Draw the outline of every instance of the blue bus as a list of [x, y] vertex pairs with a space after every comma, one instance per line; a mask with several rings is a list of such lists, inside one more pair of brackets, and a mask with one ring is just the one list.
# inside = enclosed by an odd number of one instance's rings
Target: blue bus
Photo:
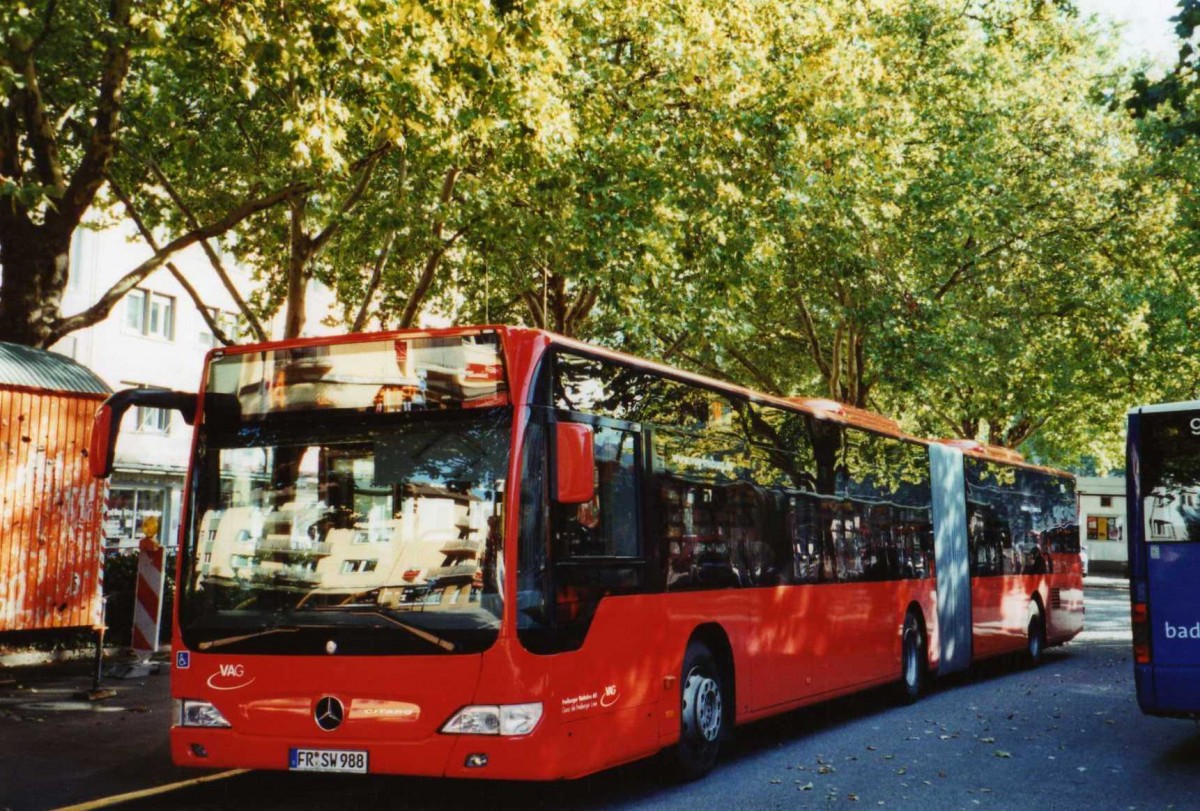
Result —
[[1200, 401], [1140, 406], [1129, 411], [1127, 445], [1128, 544], [1135, 680], [1139, 705], [1144, 713], [1159, 716], [1200, 719]]

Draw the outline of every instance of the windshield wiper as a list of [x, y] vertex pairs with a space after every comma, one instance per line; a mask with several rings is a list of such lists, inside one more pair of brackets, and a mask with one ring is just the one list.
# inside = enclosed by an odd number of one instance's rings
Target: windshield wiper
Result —
[[203, 641], [197, 644], [197, 649], [206, 650], [264, 636], [280, 633], [293, 633], [302, 629], [297, 626], [276, 626], [252, 633]]
[[429, 643], [437, 646], [448, 652], [452, 652], [458, 647], [455, 643], [423, 629], [403, 622], [373, 607], [366, 606], [357, 608], [344, 606], [309, 607], [307, 610], [317, 611], [342, 612], [357, 615], [369, 615], [381, 618]]

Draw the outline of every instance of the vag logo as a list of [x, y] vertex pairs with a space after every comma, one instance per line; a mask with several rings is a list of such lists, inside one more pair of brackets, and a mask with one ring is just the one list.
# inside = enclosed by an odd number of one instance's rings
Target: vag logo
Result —
[[207, 680], [207, 685], [211, 688], [217, 690], [235, 690], [249, 685], [254, 681], [255, 677], [246, 678], [245, 667], [241, 664], [226, 663], [218, 665], [217, 671], [211, 674]]
[[1200, 640], [1200, 621], [1191, 626], [1183, 625], [1173, 625], [1169, 622], [1164, 622], [1164, 631], [1167, 639], [1193, 639]]

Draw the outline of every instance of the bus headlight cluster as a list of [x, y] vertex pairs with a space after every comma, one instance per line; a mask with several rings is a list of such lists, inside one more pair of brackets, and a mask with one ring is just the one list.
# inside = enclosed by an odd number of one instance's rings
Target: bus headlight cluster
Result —
[[447, 721], [440, 731], [445, 734], [484, 735], [501, 735], [516, 736], [530, 734], [537, 725], [543, 713], [543, 704], [533, 703], [510, 705], [473, 705], [462, 708]]
[[186, 727], [228, 728], [232, 726], [214, 705], [206, 701], [184, 699], [175, 701], [179, 726]]

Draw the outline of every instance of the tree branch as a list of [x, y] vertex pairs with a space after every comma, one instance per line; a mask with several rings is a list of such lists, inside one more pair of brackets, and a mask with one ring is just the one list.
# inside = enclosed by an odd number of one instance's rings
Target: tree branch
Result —
[[27, 52], [22, 70], [24, 86], [20, 94], [25, 113], [26, 136], [34, 158], [34, 166], [42, 183], [53, 188], [61, 194], [66, 188], [57, 141], [57, 135], [48, 119], [32, 52]]
[[[233, 343], [220, 327], [209, 311], [208, 307], [184, 275], [172, 261], [167, 261], [166, 267], [189, 295], [197, 310], [216, 338], [225, 346]], [[128, 215], [138, 229], [144, 240], [156, 254], [160, 252], [160, 248], [151, 231], [145, 224], [128, 195], [126, 195], [119, 185], [110, 179], [108, 186], [124, 206]]]
[[[24, 175], [21, 161], [18, 153], [19, 147], [19, 122], [15, 103], [8, 103], [0, 112], [0, 174], [15, 181], [20, 181]], [[4, 205], [0, 205], [0, 218], [11, 218], [15, 213], [15, 206], [6, 200]]]
[[661, 359], [665, 362], [672, 356], [681, 349], [691, 335], [685, 330], [679, 337], [673, 340], [669, 340], [662, 334], [656, 335], [667, 347], [661, 355]]
[[53, 29], [52, 23], [57, 7], [57, 0], [49, 0], [43, 15], [43, 24], [42, 29], [38, 36], [34, 41], [31, 47], [31, 52], [35, 52], [40, 46], [49, 36]]
[[827, 380], [832, 376], [829, 364], [824, 360], [820, 340], [818, 336], [813, 318], [803, 297], [798, 295], [796, 300], [800, 310], [801, 324], [808, 341], [809, 352], [822, 376]]
[[[200, 239], [199, 243], [219, 279], [227, 290], [259, 341], [267, 341], [270, 337], [261, 322], [230, 277], [219, 255], [212, 246], [208, 239]], [[149, 158], [146, 162], [154, 174], [157, 181], [163, 188], [168, 196], [183, 215], [189, 229], [195, 230], [200, 227], [199, 221], [155, 160]]]
[[464, 226], [441, 245], [428, 257], [419, 277], [418, 282], [409, 298], [399, 324], [399, 329], [408, 328], [414, 325], [422, 305], [431, 285], [441, 261], [445, 254], [466, 232], [468, 228]]
[[170, 256], [202, 239], [226, 232], [242, 221], [256, 213], [270, 208], [310, 189], [309, 184], [297, 184], [285, 187], [263, 197], [248, 202], [228, 213], [221, 219], [183, 235], [168, 243], [157, 253], [139, 265], [119, 280], [93, 305], [80, 313], [56, 320], [42, 346], [49, 347], [70, 332], [95, 324], [105, 319], [119, 300], [152, 272], [162, 266]]
[[841, 391], [842, 365], [842, 355], [845, 326], [844, 322], [839, 322], [837, 326], [832, 344], [831, 357], [829, 364], [830, 374], [826, 380], [831, 397], [839, 401], [843, 400]]
[[745, 368], [746, 368], [761, 386], [766, 394], [781, 395], [781, 389], [774, 379], [737, 349], [730, 347], [725, 347], [726, 351]]
[[544, 329], [546, 328], [545, 317], [540, 298], [535, 291], [526, 290], [521, 293], [521, 297], [529, 310], [531, 316], [535, 327]]
[[344, 199], [332, 221], [311, 241], [311, 255], [317, 254], [340, 228], [345, 217], [357, 204], [366, 192], [371, 178], [379, 162], [392, 148], [392, 144], [385, 144], [370, 152], [355, 164], [354, 170], [360, 173], [354, 186]]
[[383, 246], [378, 255], [374, 264], [371, 277], [364, 295], [362, 303], [352, 325], [352, 332], [361, 332], [365, 327], [370, 304], [379, 286], [384, 268], [389, 258], [396, 231], [391, 231], [387, 235]]
[[[439, 244], [427, 259], [412, 294], [409, 298], [400, 322], [400, 328], [407, 328], [413, 326], [425, 296], [431, 285], [437, 269], [445, 253], [467, 230], [464, 226], [449, 241]], [[446, 171], [439, 197], [440, 206], [444, 207], [451, 199], [456, 182], [461, 170], [455, 166]], [[439, 215], [433, 223], [431, 228], [433, 236], [440, 242], [444, 226], [444, 214], [439, 210]]]
[[575, 337], [577, 324], [586, 318], [593, 308], [598, 298], [598, 287], [594, 285], [587, 285], [568, 309], [564, 320], [565, 334], [569, 337]]
[[110, 21], [112, 26], [103, 61], [98, 100], [93, 117], [94, 124], [82, 158], [58, 207], [58, 215], [63, 225], [73, 229], [92, 202], [104, 180], [115, 151], [122, 91], [128, 74], [131, 59], [129, 39], [132, 33], [130, 23], [131, 0], [111, 0]]

